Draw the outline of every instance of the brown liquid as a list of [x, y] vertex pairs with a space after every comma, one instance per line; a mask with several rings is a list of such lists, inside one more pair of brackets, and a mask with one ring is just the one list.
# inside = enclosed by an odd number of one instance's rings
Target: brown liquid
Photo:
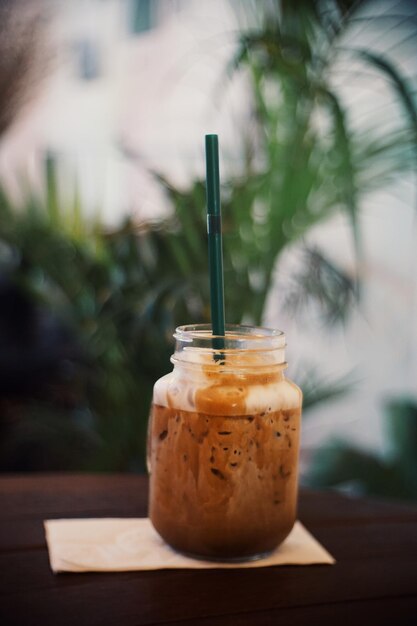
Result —
[[171, 546], [185, 553], [218, 559], [247, 558], [269, 552], [285, 539], [291, 530], [296, 517], [297, 471], [299, 442], [300, 408], [288, 410], [271, 411], [255, 415], [230, 415], [208, 414], [201, 410], [202, 400], [200, 396], [199, 412], [182, 411], [173, 407], [153, 406], [149, 446], [151, 471], [150, 490], [150, 518], [157, 531]]

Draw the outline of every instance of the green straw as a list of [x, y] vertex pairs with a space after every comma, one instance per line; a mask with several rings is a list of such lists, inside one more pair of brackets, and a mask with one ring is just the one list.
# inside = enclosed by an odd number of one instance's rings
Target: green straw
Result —
[[[223, 281], [223, 266], [221, 220], [219, 164], [218, 135], [213, 134], [205, 135], [206, 163], [206, 187], [207, 209], [208, 254], [210, 281], [211, 315], [213, 335], [225, 336], [224, 292]], [[224, 343], [221, 339], [213, 342], [214, 348], [224, 348]]]

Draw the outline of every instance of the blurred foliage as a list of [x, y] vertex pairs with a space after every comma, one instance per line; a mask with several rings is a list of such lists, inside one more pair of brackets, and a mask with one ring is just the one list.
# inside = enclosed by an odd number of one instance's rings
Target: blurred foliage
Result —
[[[34, 363], [39, 363], [44, 382], [39, 393], [29, 389], [25, 400], [6, 397], [1, 404], [0, 466], [5, 470], [79, 468], [103, 470], [143, 470], [147, 417], [153, 382], [169, 369], [173, 330], [177, 324], [209, 321], [204, 181], [193, 180], [186, 190], [178, 189], [158, 173], [153, 173], [165, 188], [173, 208], [172, 217], [158, 224], [139, 225], [129, 220], [110, 233], [84, 219], [76, 192], [71, 206], [63, 205], [59, 198], [53, 159], [48, 159], [44, 198], [36, 197], [29, 190], [19, 207], [4, 194], [0, 193], [0, 271], [12, 287], [7, 293], [27, 298], [29, 339], [18, 355], [13, 345], [6, 344], [2, 363], [24, 363], [15, 371], [18, 382], [34, 376]], [[227, 71], [244, 73], [250, 82], [253, 106], [252, 124], [242, 131], [246, 144], [243, 173], [222, 184], [226, 314], [229, 323], [261, 323], [277, 260], [285, 246], [301, 239], [314, 225], [341, 210], [349, 216], [357, 253], [362, 254], [357, 216], [363, 196], [414, 165], [415, 107], [410, 87], [390, 59], [339, 45], [362, 2], [316, 1], [258, 3], [257, 28], [246, 29], [239, 38], [237, 52]], [[338, 55], [353, 55], [388, 77], [407, 116], [400, 117], [401, 127], [387, 136], [377, 130], [359, 134], [350, 127], [348, 114], [330, 80], [330, 70]], [[313, 299], [331, 324], [345, 320], [349, 307], [358, 299], [357, 278], [346, 275], [318, 250], [306, 250], [306, 270], [295, 282], [296, 289], [286, 297], [292, 307]], [[347, 381], [323, 381], [309, 372], [305, 382], [306, 407], [340, 396], [348, 390]], [[43, 328], [53, 328], [56, 342], [55, 360], [44, 363]], [[3, 323], [19, 334], [13, 315]]]
[[[314, 224], [336, 210], [341, 210], [350, 216], [357, 249], [360, 253], [360, 238], [357, 216], [361, 201], [366, 194], [387, 184], [401, 171], [415, 168], [415, 154], [417, 143], [417, 117], [413, 87], [390, 57], [350, 45], [348, 35], [364, 7], [374, 10], [378, 8], [370, 2], [306, 0], [295, 3], [279, 0], [265, 1], [259, 28], [242, 34], [237, 53], [229, 71], [246, 70], [252, 86], [254, 121], [262, 155], [261, 175], [255, 180], [259, 186], [255, 196], [273, 216], [270, 220], [275, 232], [283, 233], [286, 241], [299, 237]], [[358, 133], [352, 126], [349, 111], [334, 84], [333, 68], [342, 68], [344, 63], [351, 67], [356, 60], [354, 75], [368, 69], [380, 74], [388, 83], [397, 97], [400, 124], [388, 133], [381, 132], [381, 128]], [[368, 15], [368, 24], [375, 28], [381, 15]], [[253, 165], [253, 157], [248, 153], [249, 173]], [[381, 36], [386, 27], [381, 23]], [[396, 26], [390, 22], [388, 31]], [[254, 8], [259, 16], [258, 4]], [[397, 28], [401, 20], [397, 16]]]
[[[46, 161], [46, 193], [43, 199], [29, 194], [22, 207], [14, 205], [4, 193], [0, 194], [0, 266], [2, 273], [18, 290], [11, 305], [9, 292], [7, 300], [13, 319], [6, 319], [3, 304], [1, 326], [12, 342], [2, 341], [1, 369], [3, 378], [9, 372], [5, 393], [15, 386], [18, 395], [2, 405], [0, 467], [7, 470], [80, 468], [93, 469], [143, 470], [145, 433], [153, 382], [169, 370], [173, 330], [180, 322], [209, 322], [206, 227], [203, 208], [198, 212], [192, 207], [204, 207], [204, 186], [200, 183], [195, 183], [192, 201], [186, 194], [170, 189], [176, 215], [158, 225], [138, 226], [128, 220], [118, 231], [107, 232], [97, 223], [90, 224], [83, 219], [77, 193], [71, 206], [62, 206], [59, 200], [53, 158]], [[243, 264], [240, 275], [233, 271], [232, 257], [241, 251], [239, 239], [233, 238], [224, 251], [227, 281], [228, 313], [238, 323], [250, 308], [256, 293]], [[306, 406], [346, 393], [347, 385], [322, 384], [308, 372], [309, 391], [306, 384]], [[25, 376], [34, 378], [39, 369], [47, 380], [46, 394], [33, 393], [42, 386], [42, 377], [36, 378], [22, 402]], [[23, 333], [22, 329], [30, 330], [19, 347], [15, 336]], [[13, 379], [10, 369], [17, 359], [19, 366]], [[18, 311], [24, 316], [15, 323]], [[51, 340], [44, 346], [44, 335]], [[229, 213], [228, 200], [224, 212]]]
[[313, 461], [307, 480], [310, 485], [318, 488], [352, 486], [364, 494], [417, 501], [417, 400], [410, 398], [398, 398], [388, 402], [385, 407], [389, 450], [385, 456], [359, 449], [340, 440], [318, 451]]
[[[31, 297], [41, 315], [51, 311], [80, 346], [78, 354], [66, 357], [70, 364], [64, 395], [59, 388], [53, 402], [33, 397], [23, 406], [12, 404], [12, 412], [3, 411], [1, 459], [4, 469], [15, 469], [16, 451], [12, 454], [12, 441], [18, 449], [28, 439], [27, 433], [32, 432], [32, 453], [28, 452], [25, 468], [30, 462], [31, 454], [38, 467], [39, 448], [44, 448], [50, 465], [56, 454], [43, 436], [48, 428], [50, 442], [60, 441], [64, 449], [72, 421], [57, 419], [55, 431], [50, 429], [52, 406], [59, 413], [64, 409], [71, 414], [75, 430], [71, 436], [79, 441], [81, 430], [88, 435], [83, 462], [76, 453], [72, 461], [75, 465], [103, 469], [143, 469], [145, 432], [153, 382], [170, 368], [169, 357], [172, 352], [172, 331], [180, 320], [207, 320], [202, 297], [196, 287], [199, 277], [193, 273], [182, 234], [166, 223], [164, 229], [142, 230], [128, 221], [118, 231], [106, 233], [97, 225], [89, 225], [81, 219], [79, 203], [76, 197], [72, 206], [62, 209], [58, 200], [53, 161], [49, 159], [47, 166], [47, 193], [43, 200], [30, 196], [22, 207], [13, 206], [3, 193], [0, 198], [1, 273]], [[6, 369], [18, 348], [13, 344], [6, 354], [3, 349], [2, 361]], [[47, 408], [44, 422], [35, 426], [27, 424], [38, 421], [44, 404]], [[33, 347], [38, 360], [39, 347], [33, 339]], [[30, 323], [35, 324], [39, 316], [32, 313]], [[68, 402], [68, 387], [72, 388], [73, 399]], [[20, 419], [25, 426], [15, 427]], [[54, 385], [63, 386], [59, 379]]]

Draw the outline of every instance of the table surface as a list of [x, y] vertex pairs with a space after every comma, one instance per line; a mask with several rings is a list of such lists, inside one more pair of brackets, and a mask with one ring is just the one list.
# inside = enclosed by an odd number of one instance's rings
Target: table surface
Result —
[[417, 507], [361, 499], [355, 500], [333, 493], [301, 491], [298, 517], [337, 559], [336, 565], [288, 566], [254, 569], [210, 570], [169, 570], [107, 574], [90, 573], [53, 575], [50, 570], [42, 522], [45, 518], [115, 516], [124, 517], [145, 517], [147, 509], [147, 480], [144, 476], [122, 475], [33, 475], [0, 478], [0, 623], [5, 626], [22, 625], [131, 626], [156, 624], [214, 626], [272, 625], [335, 624], [338, 618], [343, 623], [394, 624], [417, 624]]

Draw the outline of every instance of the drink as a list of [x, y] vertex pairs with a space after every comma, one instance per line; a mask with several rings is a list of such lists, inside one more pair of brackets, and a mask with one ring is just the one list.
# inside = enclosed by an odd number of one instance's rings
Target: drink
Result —
[[[258, 557], [273, 550], [290, 532], [296, 518], [297, 472], [300, 427], [301, 391], [284, 377], [283, 336], [269, 338], [265, 344], [265, 336], [242, 337], [236, 329], [234, 339], [226, 338], [225, 360], [213, 359], [212, 349], [177, 350], [174, 356], [174, 371], [155, 384], [149, 442], [149, 454], [151, 471], [150, 518], [157, 531], [173, 547], [185, 553], [213, 559], [244, 559]], [[247, 343], [257, 348], [247, 349]], [[228, 350], [231, 341], [234, 347]]]

